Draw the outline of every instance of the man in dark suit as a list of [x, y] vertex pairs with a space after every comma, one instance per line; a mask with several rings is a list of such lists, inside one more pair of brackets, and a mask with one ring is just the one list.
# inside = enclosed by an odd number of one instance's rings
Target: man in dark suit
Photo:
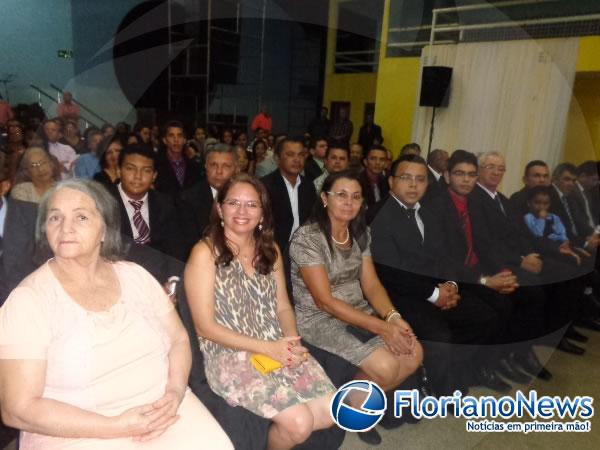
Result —
[[128, 246], [126, 259], [138, 263], [147, 270], [162, 284], [171, 276], [181, 274], [183, 267], [183, 249], [175, 207], [171, 197], [151, 189], [153, 183], [157, 176], [155, 165], [155, 154], [149, 146], [141, 145], [124, 147], [119, 156], [119, 162], [121, 173], [121, 182], [116, 186], [110, 187], [110, 191], [118, 201], [121, 218], [121, 231], [125, 242]]
[[319, 137], [315, 138], [312, 138], [310, 142], [309, 157], [305, 160], [304, 173], [305, 177], [310, 181], [314, 180], [322, 174], [324, 169], [325, 159], [327, 153], [328, 145], [327, 139], [323, 137]]
[[375, 217], [379, 208], [387, 197], [389, 190], [389, 185], [385, 176], [384, 171], [387, 160], [387, 153], [385, 149], [380, 147], [373, 147], [366, 152], [366, 156], [363, 161], [365, 170], [360, 173], [359, 178], [363, 193], [364, 202], [366, 209], [367, 222], [370, 223]]
[[181, 193], [177, 201], [177, 208], [179, 212], [185, 244], [185, 256], [189, 255], [190, 250], [202, 237], [205, 229], [208, 225], [215, 198], [218, 192], [233, 175], [238, 172], [237, 159], [237, 154], [234, 147], [226, 144], [217, 144], [208, 148], [205, 161], [206, 178], [191, 188]]
[[11, 186], [8, 168], [2, 164], [2, 158], [0, 158], [0, 307], [12, 290], [28, 275], [36, 269], [38, 265], [34, 261], [35, 226], [37, 215], [37, 204], [15, 200], [7, 196]]
[[301, 175], [304, 166], [303, 143], [301, 138], [285, 138], [278, 143], [275, 149], [275, 158], [278, 164], [278, 169], [261, 179], [269, 193], [275, 227], [275, 240], [283, 252], [286, 250], [292, 234], [308, 217], [317, 198], [314, 184]]
[[[447, 261], [437, 222], [432, 212], [419, 203], [427, 188], [427, 165], [420, 156], [408, 155], [399, 158], [393, 165], [389, 179], [390, 195], [381, 208], [371, 226], [372, 234], [371, 250], [379, 277], [398, 310], [412, 326], [425, 348], [425, 364], [437, 395], [447, 395], [458, 389], [463, 390], [466, 385], [464, 374], [480, 371], [477, 377], [485, 384], [493, 388], [497, 386], [481, 349], [473, 346], [485, 344], [502, 328], [497, 313], [485, 303], [469, 292], [459, 295], [457, 283], [440, 276]], [[473, 360], [478, 361], [481, 366], [474, 364]]]
[[166, 124], [163, 138], [163, 143], [166, 147], [164, 151], [161, 151], [156, 159], [156, 171], [157, 175], [154, 187], [157, 191], [174, 196], [183, 190], [189, 188], [201, 180], [201, 169], [198, 164], [193, 161], [186, 158], [183, 152], [186, 141], [183, 125], [179, 122], [175, 121], [171, 121]]
[[446, 171], [449, 157], [449, 155], [447, 151], [439, 149], [435, 149], [427, 156], [428, 179], [427, 190], [422, 200], [422, 204], [429, 204], [442, 190], [447, 189], [447, 185], [442, 174]]
[[581, 195], [581, 199], [585, 204], [586, 213], [589, 215], [590, 222], [597, 226], [600, 222], [600, 173], [599, 163], [595, 161], [587, 161], [577, 166], [577, 172], [578, 180], [576, 184]]
[[[515, 330], [523, 340], [536, 338], [561, 328], [566, 324], [561, 321], [570, 315], [583, 292], [580, 282], [571, 278], [572, 271], [564, 267], [561, 262], [547, 258], [543, 259], [535, 250], [534, 243], [526, 229], [523, 216], [513, 210], [512, 205], [498, 189], [506, 170], [505, 158], [497, 152], [488, 152], [479, 156], [479, 180], [470, 197], [473, 213], [478, 226], [476, 230], [478, 240], [483, 247], [482, 257], [488, 260], [490, 265], [497, 268], [506, 268], [515, 273], [521, 286], [516, 295], [522, 295], [526, 300], [518, 303], [521, 318], [527, 317], [528, 321], [522, 323], [522, 327], [531, 331], [527, 334], [523, 334], [522, 330]], [[579, 349], [566, 339], [561, 339], [557, 348], [572, 353], [579, 353]], [[530, 350], [526, 356], [533, 365], [537, 365], [534, 353]], [[567, 332], [567, 336], [579, 334], [573, 329]], [[565, 298], [574, 299], [565, 303]]]

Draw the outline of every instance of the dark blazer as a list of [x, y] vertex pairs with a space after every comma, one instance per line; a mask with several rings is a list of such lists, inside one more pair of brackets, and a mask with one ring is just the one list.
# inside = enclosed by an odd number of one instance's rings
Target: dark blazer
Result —
[[502, 193], [497, 193], [506, 214], [503, 214], [497, 200], [492, 199], [478, 184], [469, 197], [469, 208], [471, 217], [474, 222], [474, 235], [482, 250], [480, 256], [493, 262], [494, 267], [501, 269], [509, 267], [516, 268], [521, 265], [521, 256], [536, 252], [525, 226], [523, 217], [513, 210], [512, 205]]
[[192, 248], [202, 237], [205, 230], [209, 223], [211, 213], [214, 201], [211, 188], [205, 179], [191, 188], [181, 192], [177, 199], [176, 204], [180, 219], [186, 257]]
[[443, 176], [442, 176], [437, 180], [431, 170], [428, 166], [428, 182], [427, 189], [423, 198], [420, 203], [424, 205], [430, 204], [441, 192], [442, 190], [447, 188], [447, 184]]
[[565, 227], [570, 242], [577, 246], [583, 246], [587, 237], [592, 234], [593, 230], [587, 222], [584, 212], [577, 206], [572, 197], [567, 196], [567, 201], [573, 222], [569, 217], [569, 215], [566, 210], [555, 187], [553, 185], [550, 189], [551, 199], [551, 212], [559, 216]]
[[[276, 170], [261, 179], [270, 195], [275, 231], [275, 240], [283, 252], [287, 248], [291, 231], [293, 226], [293, 217], [290, 200], [286, 186], [280, 171]], [[310, 214], [317, 197], [313, 183], [304, 177], [300, 176], [301, 182], [298, 191], [299, 221], [301, 226], [306, 220]]]
[[304, 171], [305, 177], [310, 181], [312, 181], [321, 175], [324, 172], [312, 156], [307, 159], [305, 164]]
[[133, 230], [123, 202], [116, 185], [109, 190], [118, 201], [121, 218], [121, 233], [127, 246], [126, 259], [137, 263], [150, 272], [162, 285], [168, 277], [174, 275], [178, 275], [183, 271], [184, 251], [178, 218], [174, 204], [170, 197], [152, 190], [148, 192], [148, 198], [150, 237], [150, 242], [146, 245], [136, 244], [133, 239]]
[[420, 207], [418, 214], [424, 226], [424, 239], [417, 235], [402, 207], [395, 198], [390, 195], [381, 207], [371, 226], [372, 241], [371, 246], [372, 255], [382, 282], [387, 290], [394, 286], [395, 296], [409, 296], [424, 300], [430, 297], [439, 282], [443, 282], [438, 277], [443, 260], [442, 256], [444, 251], [442, 243], [439, 239], [441, 231], [437, 229], [438, 224], [435, 218], [426, 207]]
[[528, 193], [529, 189], [527, 187], [523, 187], [522, 189], [512, 194], [510, 198], [511, 207], [513, 211], [517, 214], [522, 217], [526, 215], [529, 211], [528, 202]]
[[97, 173], [93, 176], [93, 180], [98, 182], [104, 185], [105, 186], [112, 186], [117, 184], [121, 181], [118, 179], [113, 182], [106, 172], [103, 170], [99, 170], [101, 171]]
[[375, 217], [379, 209], [386, 199], [389, 192], [389, 185], [387, 179], [384, 175], [380, 175], [377, 185], [380, 193], [380, 202], [375, 202], [375, 195], [368, 178], [365, 169], [359, 175], [359, 180], [362, 188], [364, 200], [365, 202], [367, 222], [370, 223]]
[[3, 208], [7, 208], [2, 239], [0, 243], [1, 254], [0, 259], [0, 306], [3, 304], [9, 294], [22, 280], [37, 268], [38, 264], [34, 262], [35, 246], [35, 228], [38, 205], [34, 203], [17, 200], [7, 197]]
[[[570, 203], [576, 211], [577, 216], [588, 228], [591, 232], [598, 223], [598, 216], [595, 215], [594, 200], [591, 195], [590, 191], [581, 191], [577, 185], [569, 195], [568, 199]], [[591, 217], [588, 216], [586, 209], [586, 200], [589, 206]], [[594, 226], [589, 223], [590, 219], [593, 222]]]
[[165, 151], [158, 153], [155, 166], [157, 173], [156, 180], [154, 186], [156, 191], [175, 196], [177, 194], [183, 190], [190, 188], [195, 184], [201, 181], [202, 177], [202, 172], [200, 166], [196, 162], [186, 159], [184, 182], [183, 186], [180, 185], [171, 164], [168, 159]]

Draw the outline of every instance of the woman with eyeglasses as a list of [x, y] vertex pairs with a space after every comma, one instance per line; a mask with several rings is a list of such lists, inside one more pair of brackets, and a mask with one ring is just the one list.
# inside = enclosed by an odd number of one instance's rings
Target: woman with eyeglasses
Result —
[[[419, 368], [422, 361], [422, 349], [411, 328], [394, 308], [375, 271], [370, 251], [370, 232], [365, 223], [362, 188], [358, 178], [353, 171], [342, 171], [330, 175], [325, 179], [320, 196], [308, 221], [295, 232], [290, 243], [291, 276], [298, 327], [301, 336], [309, 343], [339, 356], [360, 368], [355, 378], [372, 380], [386, 391], [392, 390]], [[379, 442], [381, 437], [371, 435], [372, 444]], [[361, 433], [360, 438], [369, 439], [368, 434]]]
[[60, 173], [57, 160], [41, 147], [30, 147], [25, 151], [20, 162], [18, 172], [16, 178], [16, 183], [11, 192], [11, 197], [15, 199], [35, 203], [39, 203], [44, 195], [60, 178]]
[[[230, 179], [219, 192], [205, 239], [196, 244], [187, 263], [184, 277], [187, 297], [205, 361], [206, 376], [211, 389], [233, 406], [241, 406], [258, 415], [273, 420], [268, 435], [268, 449], [287, 449], [306, 441], [313, 431], [330, 427], [333, 423], [328, 409], [334, 388], [324, 371], [302, 345], [296, 327], [294, 312], [287, 295], [281, 252], [274, 241], [272, 215], [268, 194], [263, 184], [254, 177], [241, 173]], [[263, 374], [251, 362], [253, 355], [264, 355], [281, 367]]]

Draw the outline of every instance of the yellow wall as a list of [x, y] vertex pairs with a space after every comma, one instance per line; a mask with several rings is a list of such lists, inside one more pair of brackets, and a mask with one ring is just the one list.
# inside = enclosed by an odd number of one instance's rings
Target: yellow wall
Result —
[[577, 65], [577, 74], [574, 85], [571, 106], [568, 118], [563, 160], [577, 164], [590, 159], [600, 159], [600, 36], [581, 37]]

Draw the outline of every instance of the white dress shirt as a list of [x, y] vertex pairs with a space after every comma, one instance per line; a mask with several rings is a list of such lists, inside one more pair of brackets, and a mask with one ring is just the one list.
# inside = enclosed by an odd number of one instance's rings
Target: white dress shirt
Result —
[[[135, 201], [135, 199], [131, 199], [122, 189], [121, 183], [119, 183], [118, 188], [121, 198], [126, 210], [128, 216], [134, 239], [137, 239], [139, 236], [139, 232], [137, 228], [134, 224], [133, 217], [135, 212], [135, 208], [129, 202], [129, 200]], [[143, 202], [142, 206], [140, 210], [142, 217], [150, 229], [149, 215], [148, 200], [148, 193], [146, 193], [144, 197], [140, 200]]]
[[429, 165], [428, 164], [428, 168], [435, 178], [437, 182], [438, 181], [442, 175], [435, 170]]
[[299, 199], [298, 197], [299, 187], [301, 183], [301, 177], [297, 176], [296, 182], [294, 186], [288, 181], [286, 177], [281, 174], [287, 189], [292, 211], [293, 217], [293, 224], [291, 232], [288, 240], [290, 239], [296, 229], [300, 226], [299, 209]]
[[218, 194], [218, 193], [217, 189], [216, 189], [211, 186], [210, 187], [213, 199], [214, 200], [216, 200], [216, 198]]

